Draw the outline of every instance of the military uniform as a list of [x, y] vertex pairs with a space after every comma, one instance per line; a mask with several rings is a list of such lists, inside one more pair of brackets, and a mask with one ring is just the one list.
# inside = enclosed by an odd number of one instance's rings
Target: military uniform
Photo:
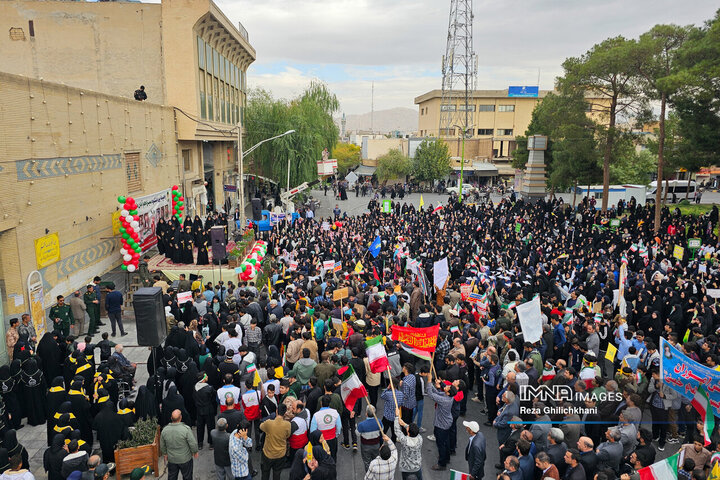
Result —
[[49, 316], [55, 328], [60, 330], [65, 338], [68, 336], [70, 331], [70, 325], [75, 323], [72, 315], [70, 306], [67, 304], [59, 305], [59, 304], [52, 307], [50, 310]]
[[88, 334], [91, 335], [95, 333], [98, 329], [99, 325], [100, 313], [100, 308], [99, 303], [93, 303], [97, 300], [96, 291], [86, 291], [84, 295], [83, 299], [87, 308], [87, 312], [90, 319], [88, 329]]

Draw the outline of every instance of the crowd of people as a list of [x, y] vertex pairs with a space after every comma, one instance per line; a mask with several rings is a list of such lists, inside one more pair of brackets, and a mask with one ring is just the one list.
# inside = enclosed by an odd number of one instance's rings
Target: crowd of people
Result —
[[[660, 379], [658, 347], [663, 338], [702, 365], [718, 368], [718, 312], [709, 290], [720, 288], [716, 207], [706, 216], [684, 216], [677, 210], [664, 209], [658, 234], [653, 229], [653, 210], [630, 201], [601, 214], [585, 200], [575, 209], [558, 200], [527, 203], [512, 197], [497, 204], [467, 205], [450, 200], [440, 209], [393, 202], [392, 213], [381, 213], [378, 202], [370, 201], [368, 214], [332, 221], [327, 229], [319, 219], [280, 223], [262, 236], [269, 244], [270, 282], [187, 283], [177, 290], [194, 289], [193, 301], [177, 304], [177, 291], [158, 277], [155, 284], [163, 288], [170, 329], [163, 345], [152, 348], [147, 361], [149, 380], [133, 393], [134, 366], [108, 338], [94, 345], [90, 336], [81, 342], [57, 328], [35, 345], [25, 319], [14, 347], [12, 364], [0, 368], [3, 444], [0, 450], [0, 465], [29, 467], [14, 436], [24, 417], [31, 426], [47, 422], [46, 470], [50, 479], [74, 478], [74, 471], [87, 471], [93, 452], [109, 463], [116, 445], [139, 419], [155, 418], [162, 429], [160, 448], [168, 463], [168, 479], [192, 478], [195, 457], [212, 454], [217, 479], [281, 478], [296, 480], [337, 478], [339, 447], [361, 457], [367, 480], [392, 479], [399, 470], [403, 479], [444, 478], [449, 468], [470, 474], [470, 478], [584, 480], [639, 479], [639, 471], [680, 448], [678, 478], [704, 480], [720, 457], [717, 431], [706, 442], [692, 399], [679, 394]], [[435, 327], [440, 329], [431, 361], [392, 339], [393, 326]], [[541, 307], [542, 335], [538, 342], [525, 341], [516, 308], [538, 296]], [[368, 393], [349, 408], [343, 400], [341, 375], [350, 365]], [[389, 372], [373, 373], [365, 352], [366, 341], [380, 337], [390, 364]], [[521, 390], [527, 386], [567, 386], [574, 394], [559, 398], [524, 398]], [[434, 288], [434, 263], [448, 258], [448, 279]], [[699, 250], [678, 255], [673, 246], [687, 244], [687, 238], [701, 238]], [[432, 441], [436, 455], [429, 470], [423, 467], [422, 448]], [[585, 414], [563, 413], [570, 407], [585, 407]], [[346, 288], [348, 297], [334, 301], [334, 292]], [[322, 268], [329, 259], [341, 268]]]
[[225, 240], [228, 238], [228, 219], [226, 213], [212, 213], [203, 221], [198, 214], [193, 219], [186, 217], [182, 224], [174, 216], [169, 219], [159, 219], [155, 230], [158, 252], [166, 257], [174, 263], [181, 264], [209, 265], [211, 245], [210, 240], [210, 229], [214, 226], [220, 226], [224, 227]]

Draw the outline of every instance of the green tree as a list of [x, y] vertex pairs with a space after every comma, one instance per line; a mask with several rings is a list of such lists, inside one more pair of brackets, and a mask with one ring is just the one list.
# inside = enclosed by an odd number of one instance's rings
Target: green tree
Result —
[[338, 171], [339, 175], [344, 176], [348, 170], [361, 164], [361, 148], [355, 144], [349, 143], [339, 143], [333, 148], [331, 158], [337, 159], [338, 165]]
[[411, 161], [398, 149], [392, 149], [377, 159], [378, 163], [376, 173], [377, 177], [380, 181], [385, 182], [391, 179], [395, 179], [407, 175], [411, 172]]
[[[649, 31], [640, 36], [637, 46], [638, 53], [636, 67], [640, 80], [642, 90], [649, 100], [660, 101], [659, 125], [657, 136], [657, 180], [659, 186], [662, 181], [664, 172], [666, 131], [666, 113], [668, 102], [677, 89], [677, 84], [664, 80], [678, 70], [678, 54], [690, 32], [690, 28], [673, 25], [657, 25]], [[656, 190], [654, 225], [655, 232], [659, 231], [662, 205], [661, 195], [662, 188]]]
[[652, 173], [657, 169], [657, 156], [650, 149], [636, 150], [634, 142], [630, 141], [619, 142], [625, 152], [618, 154], [618, 160], [610, 166], [611, 180], [613, 183], [646, 185], [650, 183]]
[[590, 95], [600, 101], [591, 102], [591, 108], [607, 120], [607, 128], [603, 129], [604, 136], [601, 140], [603, 152], [603, 188], [602, 211], [607, 210], [610, 175], [610, 165], [613, 160], [614, 145], [619, 135], [617, 120], [620, 115], [628, 116], [646, 109], [646, 102], [640, 91], [635, 68], [638, 53], [637, 42], [620, 36], [603, 41], [596, 45], [582, 56], [569, 58], [562, 64], [566, 74], [558, 80], [562, 90], [568, 90]]
[[412, 163], [412, 173], [419, 181], [430, 182], [440, 179], [449, 174], [451, 170], [450, 163], [450, 158], [448, 145], [441, 139], [424, 139], [417, 148]]
[[331, 149], [336, 143], [339, 131], [333, 120], [332, 114], [339, 109], [339, 103], [335, 95], [330, 92], [325, 84], [312, 81], [305, 91], [297, 98], [290, 100], [274, 99], [270, 93], [264, 90], [254, 90], [250, 92], [245, 115], [246, 149], [265, 139], [293, 129], [295, 133], [261, 145], [251, 154], [257, 172], [276, 180], [283, 186], [287, 180], [289, 161], [291, 187], [312, 179], [317, 178], [317, 162], [320, 158], [324, 148]]

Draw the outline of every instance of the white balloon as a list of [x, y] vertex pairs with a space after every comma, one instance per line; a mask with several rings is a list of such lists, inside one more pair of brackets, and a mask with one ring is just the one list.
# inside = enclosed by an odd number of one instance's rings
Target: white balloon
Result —
[[139, 226], [139, 222], [135, 220], [131, 222], [131, 226], [135, 229], [137, 229]]
[[132, 256], [126, 253], [126, 254], [123, 255], [123, 259], [127, 262], [130, 262], [128, 261], [132, 260]]
[[128, 210], [122, 209], [121, 211], [121, 215], [122, 217], [126, 217], [129, 213]]
[[120, 251], [121, 255], [124, 256], [127, 252], [125, 248], [121, 248]]
[[131, 264], [127, 266], [127, 270], [130, 272], [134, 272], [136, 269], [135, 265]]

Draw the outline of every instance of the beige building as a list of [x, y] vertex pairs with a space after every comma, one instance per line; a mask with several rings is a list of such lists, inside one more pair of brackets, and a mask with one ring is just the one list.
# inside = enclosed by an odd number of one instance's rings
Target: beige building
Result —
[[[134, 91], [143, 85], [148, 97], [147, 102], [175, 107], [177, 119], [177, 135], [182, 162], [181, 181], [192, 210], [203, 214], [205, 210], [201, 200], [206, 196], [218, 206], [236, 195], [223, 193], [223, 184], [236, 184], [236, 129], [244, 114], [247, 68], [255, 59], [255, 51], [249, 43], [247, 31], [240, 25], [233, 25], [211, 0], [165, 0], [158, 4], [125, 2], [81, 2], [26, 0], [9, 0], [0, 3], [0, 28], [10, 34], [0, 37], [0, 71], [132, 99]], [[209, 190], [204, 196], [203, 182], [208, 182]]]
[[[236, 141], [238, 128], [244, 114], [247, 69], [256, 57], [243, 25], [233, 25], [211, 0], [167, 0], [159, 4], [120, 2], [88, 2], [9, 0], [0, 2], [0, 56], [0, 119], [4, 131], [0, 139], [0, 249], [0, 294], [5, 315], [30, 311], [29, 274], [40, 271], [46, 308], [52, 305], [57, 294], [67, 294], [120, 263], [119, 242], [112, 232], [111, 214], [117, 211], [119, 195], [145, 196], [165, 191], [175, 184], [181, 185], [192, 212], [204, 213], [204, 198], [221, 205], [237, 194], [224, 192], [223, 185], [236, 183]], [[143, 84], [148, 97], [143, 103], [133, 99], [133, 92]]]

